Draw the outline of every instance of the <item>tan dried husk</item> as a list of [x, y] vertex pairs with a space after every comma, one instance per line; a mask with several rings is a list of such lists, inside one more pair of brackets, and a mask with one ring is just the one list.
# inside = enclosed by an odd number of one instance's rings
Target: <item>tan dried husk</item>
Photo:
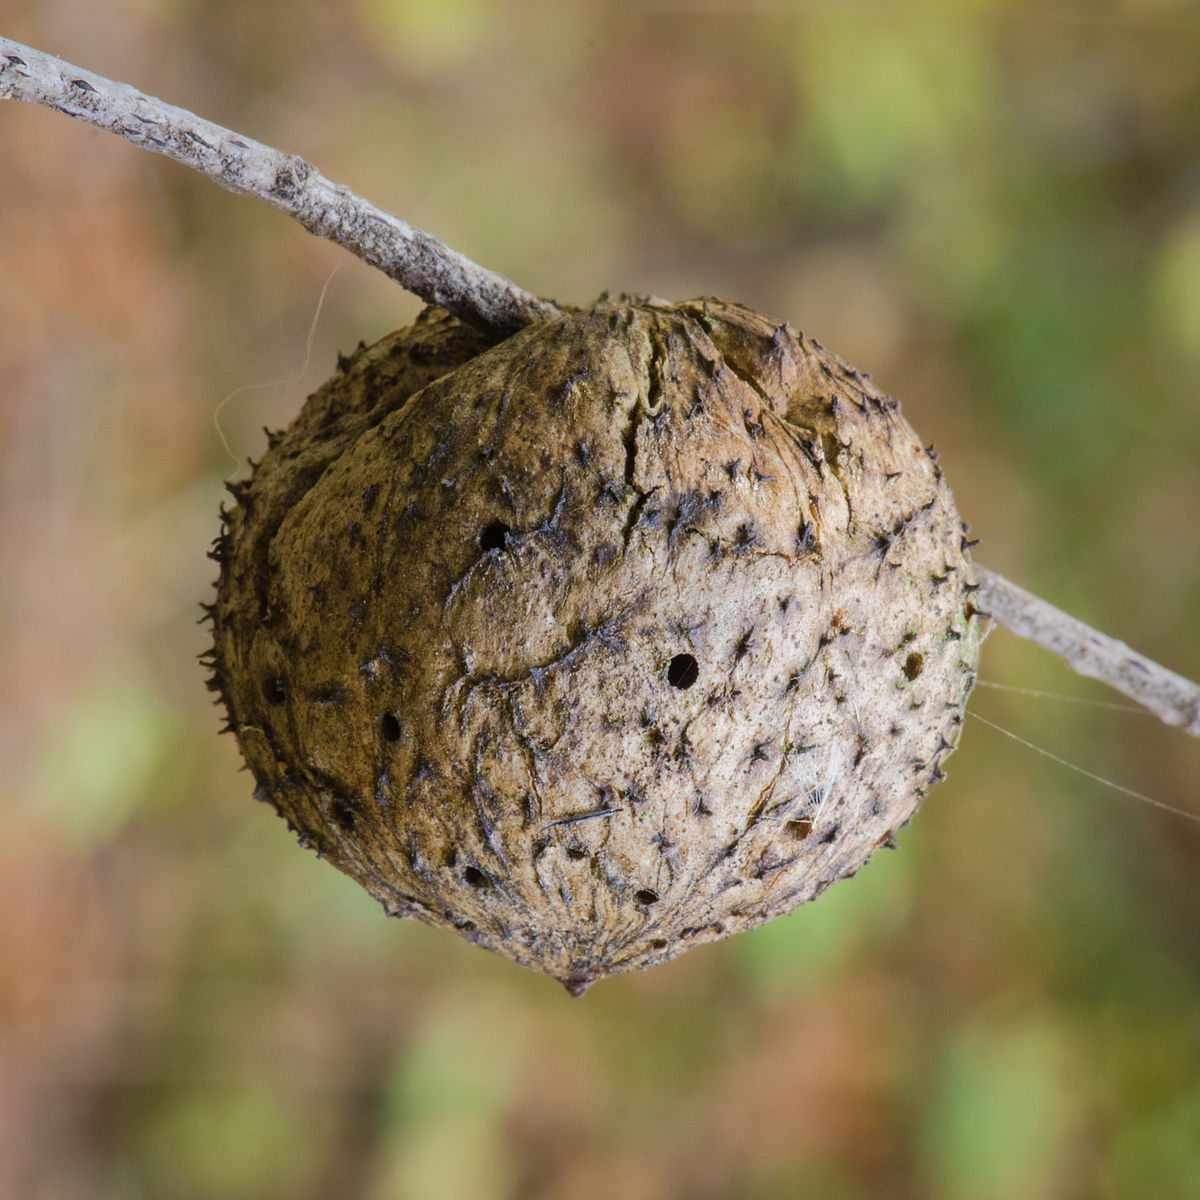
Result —
[[214, 682], [260, 791], [310, 845], [399, 916], [416, 916], [558, 978], [577, 994], [602, 975], [642, 968], [789, 911], [860, 868], [906, 822], [957, 740], [983, 634], [959, 518], [940, 470], [886, 396], [818, 344], [743, 308], [709, 300], [677, 306], [620, 298], [534, 326], [495, 346], [439, 310], [344, 361], [236, 493], [216, 554], [222, 566], [215, 608]]

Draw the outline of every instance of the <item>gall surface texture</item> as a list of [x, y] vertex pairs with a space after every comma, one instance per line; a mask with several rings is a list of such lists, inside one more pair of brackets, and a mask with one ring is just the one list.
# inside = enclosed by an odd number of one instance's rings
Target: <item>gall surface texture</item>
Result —
[[959, 517], [939, 468], [887, 397], [816, 343], [743, 308], [710, 300], [671, 305], [622, 298], [534, 326], [495, 346], [438, 310], [345, 360], [235, 493], [215, 554], [222, 565], [214, 616], [214, 682], [259, 790], [301, 837], [393, 913], [443, 927], [561, 980], [576, 994], [604, 975], [641, 968], [788, 912], [859, 869], [907, 821], [957, 740], [983, 634]]

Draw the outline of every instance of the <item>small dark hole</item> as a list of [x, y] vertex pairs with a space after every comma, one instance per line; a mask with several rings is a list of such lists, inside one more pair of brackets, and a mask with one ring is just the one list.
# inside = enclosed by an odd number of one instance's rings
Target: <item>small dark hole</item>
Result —
[[483, 888], [491, 886], [491, 879], [482, 871], [474, 866], [467, 866], [463, 872], [463, 878], [466, 883], [475, 888]]
[[829, 844], [835, 841], [840, 831], [838, 826], [835, 825], [821, 840], [821, 844]]
[[650, 943], [650, 948], [654, 950], [662, 950], [668, 947], [668, 942], [664, 939], [658, 938], [660, 939], [653, 939]]
[[511, 532], [510, 528], [504, 522], [494, 521], [484, 527], [480, 534], [480, 547], [485, 552], [497, 549], [503, 548], [506, 544]]
[[656, 903], [659, 899], [659, 895], [651, 889], [641, 889], [635, 893], [635, 900], [639, 903], [647, 906]]
[[573, 847], [572, 848], [568, 848], [566, 852], [568, 859], [575, 861], [581, 860], [587, 857], [586, 851]]
[[810, 818], [807, 817], [789, 821], [785, 825], [785, 830], [789, 835], [797, 840], [802, 840], [808, 837], [812, 833], [813, 823]]
[[698, 663], [694, 656], [687, 654], [680, 654], [673, 657], [668, 664], [667, 673], [668, 682], [674, 687], [684, 689], [691, 687], [698, 680]]
[[384, 713], [380, 721], [380, 729], [381, 735], [385, 741], [391, 742], [395, 742], [399, 741], [401, 732], [398, 720], [392, 713]]
[[331, 805], [330, 811], [334, 820], [345, 832], [350, 833], [354, 831], [357, 815], [354, 802], [343, 798], [336, 798]]
[[275, 676], [270, 676], [263, 682], [263, 694], [269, 704], [282, 704], [286, 699], [286, 694], [282, 680]]
[[905, 662], [903, 668], [903, 673], [910, 682], [915, 680], [922, 672], [924, 665], [924, 655], [915, 651], [910, 653]]

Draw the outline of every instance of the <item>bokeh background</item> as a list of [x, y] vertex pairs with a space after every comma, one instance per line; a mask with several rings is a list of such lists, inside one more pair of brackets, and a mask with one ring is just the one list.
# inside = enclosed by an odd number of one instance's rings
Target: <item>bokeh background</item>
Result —
[[[899, 847], [794, 916], [571, 1001], [558, 985], [418, 924], [391, 921], [351, 883], [301, 849], [251, 790], [203, 686], [198, 603], [210, 596], [221, 487], [333, 367], [335, 354], [407, 322], [419, 307], [388, 281], [270, 210], [47, 110], [2, 105], [0, 130], [0, 1197], [253, 1199], [329, 1197], [575, 1200], [1136, 1197], [1200, 1196], [1200, 824], [1118, 795], [976, 722]], [[985, 563], [1193, 678], [1200, 674], [1200, 9], [1192, 0], [866, 3], [565, 3], [561, 0], [38, 0], [0, 0], [0, 30], [312, 159], [325, 172], [537, 292], [578, 303], [606, 289], [741, 300], [814, 334], [896, 395], [924, 440], [934, 440]], [[1103, 777], [1200, 814], [1200, 746], [1137, 713], [981, 687], [973, 710]], [[981, 678], [997, 685], [1119, 701], [1001, 630], [985, 646]]]

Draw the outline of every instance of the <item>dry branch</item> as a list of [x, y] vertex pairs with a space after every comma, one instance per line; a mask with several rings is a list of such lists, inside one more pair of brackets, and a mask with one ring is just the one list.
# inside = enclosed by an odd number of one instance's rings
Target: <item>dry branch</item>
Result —
[[1100, 679], [1140, 703], [1166, 723], [1179, 726], [1194, 736], [1200, 736], [1200, 687], [1130, 649], [1126, 644], [1105, 635], [995, 573], [977, 564], [974, 568], [981, 587], [977, 597], [980, 607], [1011, 632], [1032, 641], [1061, 657], [1078, 673]]
[[[0, 36], [0, 97], [36, 102], [123, 137], [141, 147], [162, 154], [203, 173], [228, 190], [256, 197], [296, 218], [310, 232], [338, 243], [422, 298], [499, 338], [558, 312], [556, 306], [529, 293], [326, 178], [302, 158], [276, 150], [144, 94]], [[1056, 653], [1079, 673], [1100, 679], [1144, 705], [1164, 721], [1200, 737], [1200, 688], [982, 567], [977, 567], [980, 583], [979, 606], [1007, 629]]]
[[304, 159], [279, 151], [140, 92], [0, 36], [0, 97], [36, 102], [120, 136], [145, 149], [162, 154], [203, 173], [230, 191], [251, 195], [292, 216], [310, 232], [340, 244], [429, 303], [440, 305], [462, 320], [502, 337], [557, 310], [551, 305], [465, 258], [436, 238], [379, 209], [347, 189], [329, 181]]

